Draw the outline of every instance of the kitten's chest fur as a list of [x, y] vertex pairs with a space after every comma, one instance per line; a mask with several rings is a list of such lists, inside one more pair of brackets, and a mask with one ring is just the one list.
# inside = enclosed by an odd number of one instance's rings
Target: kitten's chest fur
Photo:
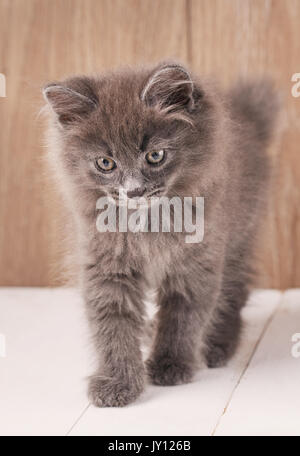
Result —
[[155, 289], [159, 287], [165, 278], [168, 273], [172, 264], [175, 246], [166, 245], [163, 240], [157, 237], [156, 242], [151, 241], [150, 238], [146, 238], [142, 245], [140, 246], [141, 250], [141, 255], [143, 263], [143, 274], [145, 281], [147, 287], [151, 289]]
[[107, 232], [95, 235], [92, 245], [86, 244], [89, 254], [87, 258], [90, 258], [89, 263], [97, 264], [98, 273], [102, 275], [120, 274], [130, 276], [140, 277], [145, 288], [157, 289], [166, 277], [178, 262], [178, 259], [181, 255], [181, 249], [177, 237], [169, 233], [109, 233]]
[[133, 234], [127, 238], [127, 257], [129, 261], [131, 260], [141, 269], [138, 271], [141, 275], [145, 284], [146, 288], [153, 289], [157, 289], [161, 284], [173, 267], [176, 261], [176, 257], [180, 254], [178, 246], [178, 241], [175, 236], [170, 236], [170, 233], [142, 233], [141, 235]]

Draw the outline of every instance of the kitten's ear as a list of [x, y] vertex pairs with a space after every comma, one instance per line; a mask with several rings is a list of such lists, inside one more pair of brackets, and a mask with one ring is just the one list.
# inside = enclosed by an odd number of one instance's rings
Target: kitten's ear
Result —
[[162, 66], [152, 74], [148, 80], [141, 94], [141, 98], [148, 106], [158, 106], [158, 108], [166, 112], [182, 110], [183, 109], [190, 109], [194, 106], [193, 94], [194, 86], [188, 71], [182, 66], [174, 64]]
[[63, 125], [68, 125], [84, 118], [96, 108], [98, 104], [98, 101], [96, 96], [87, 80], [83, 78], [75, 78], [62, 83], [50, 83], [43, 88], [43, 96], [56, 114], [59, 122]]

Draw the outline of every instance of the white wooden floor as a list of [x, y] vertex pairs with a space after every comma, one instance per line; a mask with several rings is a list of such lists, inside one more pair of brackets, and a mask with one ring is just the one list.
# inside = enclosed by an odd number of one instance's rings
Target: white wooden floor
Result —
[[[192, 384], [173, 387], [155, 387], [149, 385], [141, 398], [135, 403], [123, 409], [97, 409], [89, 404], [85, 393], [86, 385], [85, 377], [92, 371], [89, 342], [82, 304], [75, 290], [65, 289], [15, 289], [1, 288], [0, 293], [0, 435], [216, 435], [300, 435], [300, 357], [292, 356], [293, 335], [300, 332], [300, 290], [290, 290], [284, 293], [272, 290], [258, 291], [253, 294], [243, 313], [245, 328], [243, 340], [238, 353], [226, 368], [200, 371]], [[300, 347], [294, 346], [293, 355], [300, 354]]]

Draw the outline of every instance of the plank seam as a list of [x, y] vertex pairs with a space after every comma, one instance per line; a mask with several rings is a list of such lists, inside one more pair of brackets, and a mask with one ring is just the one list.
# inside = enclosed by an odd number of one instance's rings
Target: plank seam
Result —
[[72, 431], [79, 422], [81, 419], [85, 414], [87, 412], [91, 405], [89, 402], [87, 405], [80, 414], [71, 426], [65, 435], [65, 436], [69, 436]]
[[244, 376], [264, 336], [271, 323], [283, 305], [285, 293], [281, 293], [281, 296], [277, 305], [267, 320], [255, 344], [247, 362], [246, 363], [236, 383], [231, 392], [224, 408], [220, 416], [217, 421], [215, 426], [210, 436], [214, 436], [220, 424], [223, 417], [226, 413], [234, 395]]
[[191, 0], [185, 0], [185, 12], [186, 32], [186, 43], [187, 47], [186, 52], [188, 63], [192, 66], [193, 55], [192, 40], [192, 5]]

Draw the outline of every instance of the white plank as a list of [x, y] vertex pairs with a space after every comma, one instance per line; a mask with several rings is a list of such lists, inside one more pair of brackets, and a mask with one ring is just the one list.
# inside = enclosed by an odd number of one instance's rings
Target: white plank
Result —
[[[296, 343], [291, 341], [293, 335], [300, 332], [300, 290], [289, 290], [284, 294], [282, 302], [267, 330], [247, 370], [233, 396], [232, 400], [220, 422], [215, 435], [300, 435], [300, 396], [299, 392], [300, 378], [300, 358], [292, 357], [292, 346]], [[295, 347], [294, 351], [300, 354], [300, 347]]]
[[0, 289], [0, 333], [5, 336], [6, 346], [6, 357], [0, 357], [0, 435], [65, 435], [88, 404], [85, 391], [86, 386], [84, 378], [89, 370], [87, 358], [87, 341], [84, 314], [78, 294], [71, 290], [50, 289]]
[[135, 403], [123, 409], [98, 409], [92, 406], [82, 415], [69, 435], [108, 435], [112, 436], [121, 435], [210, 435], [215, 428], [232, 393], [244, 370], [267, 323], [277, 307], [281, 297], [281, 292], [271, 291], [258, 291], [253, 294], [243, 313], [245, 324], [244, 336], [237, 354], [227, 367], [218, 369], [204, 370], [199, 373], [193, 383], [186, 385], [171, 387], [160, 387], [148, 386], [142, 397]]

